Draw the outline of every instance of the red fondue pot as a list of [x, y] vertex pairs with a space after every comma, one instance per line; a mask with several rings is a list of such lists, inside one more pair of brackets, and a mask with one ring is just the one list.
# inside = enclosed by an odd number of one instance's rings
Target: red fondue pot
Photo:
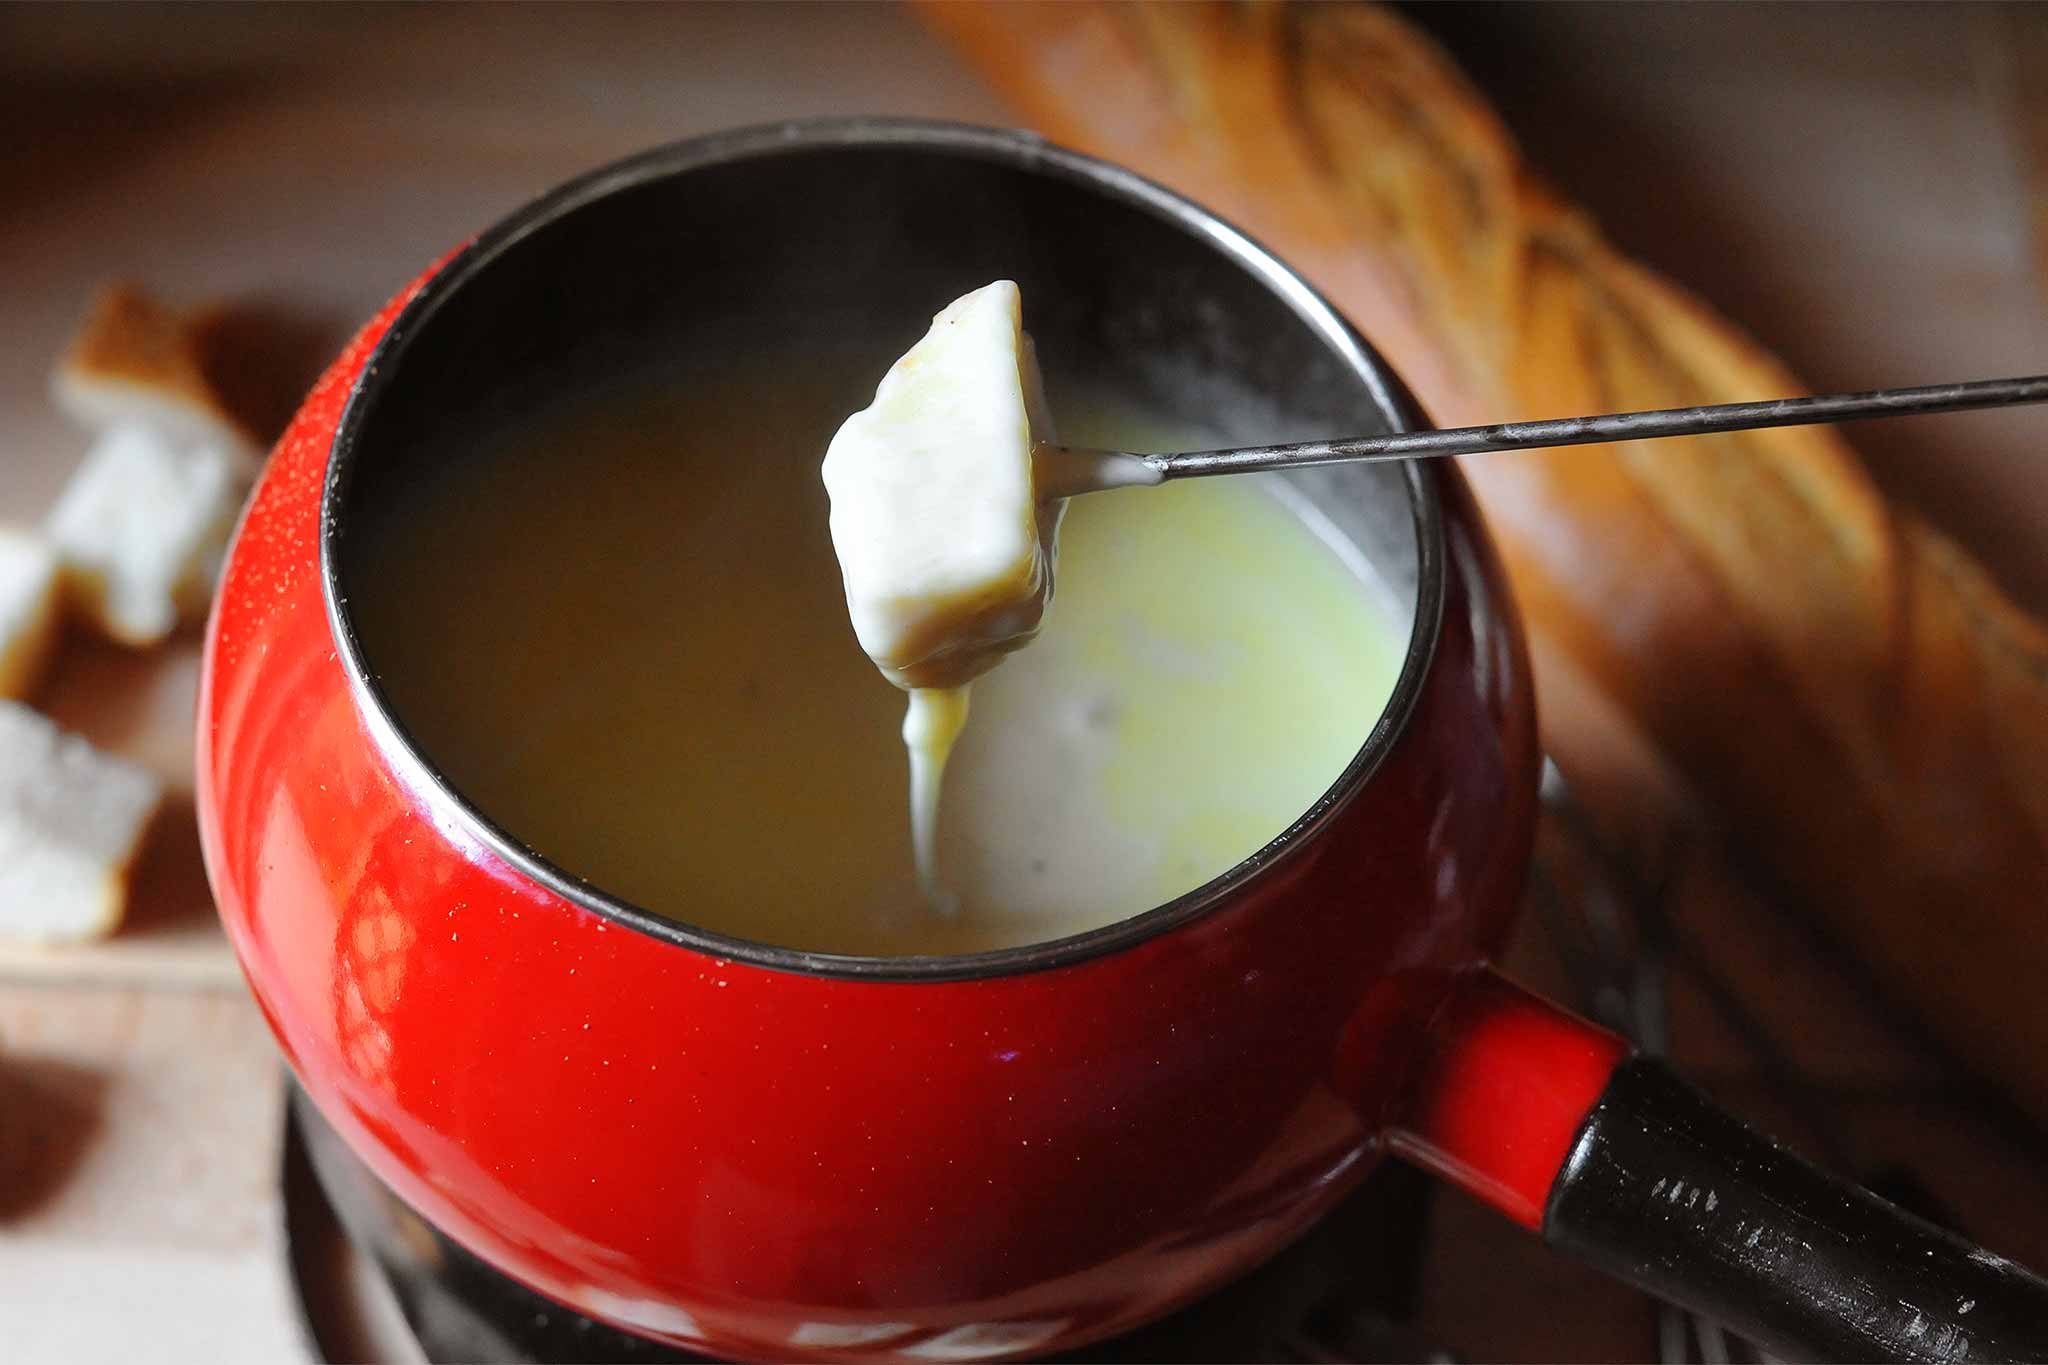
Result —
[[432, 1226], [551, 1299], [636, 1333], [709, 1352], [768, 1358], [989, 1359], [1068, 1349], [1158, 1316], [1260, 1261], [1341, 1199], [1388, 1149], [1430, 1167], [1550, 1239], [1791, 1351], [1855, 1356], [2048, 1352], [2048, 1294], [2029, 1276], [1820, 1174], [1724, 1116], [1613, 1037], [1509, 985], [1485, 968], [1508, 928], [1530, 853], [1538, 756], [1529, 675], [1513, 606], [1464, 486], [1447, 464], [1305, 475], [1301, 490], [1382, 566], [1415, 626], [1393, 702], [1336, 785], [1276, 841], [1223, 878], [1155, 911], [1074, 939], [969, 957], [863, 960], [722, 938], [616, 900], [521, 846], [410, 743], [349, 623], [349, 524], [457, 431], [517, 395], [575, 383], [626, 358], [706, 346], [793, 349], [812, 326], [872, 331], [878, 372], [945, 299], [999, 275], [1020, 279], [1044, 353], [1140, 390], [1194, 374], [1174, 399], [1237, 436], [1276, 440], [1418, 424], [1400, 381], [1303, 281], [1222, 222], [1130, 174], [1011, 132], [857, 121], [753, 130], [667, 148], [595, 173], [529, 206], [431, 271], [373, 319], [316, 387], [273, 455], [234, 542], [207, 637], [198, 731], [198, 803], [211, 882], [251, 987], [303, 1087], [353, 1151]]

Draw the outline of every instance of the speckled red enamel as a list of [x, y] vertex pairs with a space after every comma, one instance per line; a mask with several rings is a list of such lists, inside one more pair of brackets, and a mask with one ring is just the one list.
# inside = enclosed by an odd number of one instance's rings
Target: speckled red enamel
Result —
[[1212, 1287], [1278, 1247], [1353, 1186], [1377, 1156], [1389, 1112], [1450, 983], [1489, 954], [1507, 929], [1531, 842], [1537, 750], [1526, 660], [1497, 566], [1457, 476], [1442, 466], [1449, 585], [1436, 661], [1405, 733], [1379, 772], [1324, 833], [1216, 913], [1120, 952], [1056, 970], [965, 982], [908, 984], [808, 977], [731, 963], [661, 941], [556, 897], [483, 849], [435, 794], [407, 789], [373, 737], [329, 636], [315, 547], [323, 474], [347, 390], [400, 304], [395, 301], [351, 345], [310, 396], [268, 465], [232, 550], [207, 639], [198, 728], [198, 800], [205, 850], [221, 913], [252, 988], [301, 1082], [347, 1141], [414, 1208], [501, 1269], [582, 1312], [677, 1343], [748, 1357], [986, 1357], [1060, 1349], [1128, 1327]]

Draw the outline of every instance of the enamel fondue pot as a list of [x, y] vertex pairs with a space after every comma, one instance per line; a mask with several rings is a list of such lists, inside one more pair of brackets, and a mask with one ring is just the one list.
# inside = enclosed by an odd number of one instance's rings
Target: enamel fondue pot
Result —
[[[1296, 275], [1221, 221], [1134, 175], [1013, 132], [861, 120], [749, 130], [665, 148], [596, 172], [526, 207], [413, 283], [364, 329], [315, 388], [270, 460], [235, 539], [207, 636], [198, 725], [198, 805], [211, 883], [251, 988], [307, 1094], [356, 1155], [430, 1225], [550, 1299], [634, 1333], [711, 1353], [757, 1358], [986, 1359], [1064, 1351], [1147, 1321], [1245, 1271], [1301, 1232], [1390, 1152], [1430, 1168], [1556, 1244], [1794, 1354], [1941, 1359], [2048, 1355], [2048, 1291], [2036, 1280], [1786, 1155], [1607, 1034], [1493, 975], [1531, 853], [1538, 756], [1529, 673], [1513, 605], [1468, 494], [1448, 464], [1329, 469], [1292, 475], [1296, 492], [1373, 565], [1409, 640], [1393, 701], [1328, 793], [1255, 857], [1175, 902], [1078, 938], [966, 957], [867, 959], [765, 946], [691, 928], [689, 905], [636, 908], [520, 846], [405, 734], [350, 623], [351, 524], [507, 394], [575, 388], [628, 357], [699, 352], [745, 346], [800, 366], [807, 335], [872, 335], [877, 377], [945, 300], [999, 275], [1019, 279], [1057, 400], [1060, 366], [1139, 392], [1235, 439], [1280, 440], [1415, 427], [1422, 417], [1384, 361]], [[791, 451], [791, 486], [815, 496], [817, 451]]]

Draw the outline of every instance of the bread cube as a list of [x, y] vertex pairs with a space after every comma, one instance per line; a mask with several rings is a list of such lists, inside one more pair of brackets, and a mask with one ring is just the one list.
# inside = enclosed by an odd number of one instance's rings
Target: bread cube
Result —
[[97, 751], [81, 737], [61, 732], [54, 723], [22, 704], [0, 700], [0, 936], [43, 942], [72, 942], [106, 936], [117, 927], [126, 909], [129, 874], [162, 791], [151, 773]]
[[162, 641], [181, 619], [204, 612], [243, 490], [245, 466], [237, 454], [218, 445], [186, 443], [146, 427], [131, 425], [110, 429], [94, 444], [49, 516], [45, 529], [58, 558], [65, 597], [73, 612], [119, 642], [139, 647]]
[[1063, 504], [1037, 499], [1031, 459], [1037, 442], [1051, 440], [1037, 367], [1022, 327], [1020, 290], [1011, 281], [998, 281], [958, 299], [935, 317], [929, 333], [887, 372], [870, 406], [847, 420], [830, 444], [822, 470], [831, 500], [830, 530], [842, 569], [850, 615], [862, 647], [890, 680], [905, 688], [961, 687], [1035, 635], [1052, 592], [1055, 537]]
[[262, 442], [229, 407], [207, 373], [207, 340], [216, 311], [181, 312], [168, 308], [131, 285], [117, 284], [102, 290], [52, 375], [52, 396], [58, 407], [91, 431], [100, 432], [119, 426], [141, 426], [188, 444], [218, 448], [252, 469], [262, 452]]

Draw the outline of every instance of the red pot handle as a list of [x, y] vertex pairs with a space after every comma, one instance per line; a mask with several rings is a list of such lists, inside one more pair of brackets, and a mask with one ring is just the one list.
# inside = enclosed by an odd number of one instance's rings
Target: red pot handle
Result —
[[1460, 982], [1438, 1017], [1405, 1116], [1390, 1135], [1392, 1150], [1449, 1180], [1566, 1251], [1646, 1290], [1719, 1321], [1780, 1355], [1798, 1359], [1942, 1361], [2048, 1361], [2048, 1282], [1813, 1166], [1718, 1107], [1655, 1059], [1634, 1055], [1624, 1041], [1487, 970]]

